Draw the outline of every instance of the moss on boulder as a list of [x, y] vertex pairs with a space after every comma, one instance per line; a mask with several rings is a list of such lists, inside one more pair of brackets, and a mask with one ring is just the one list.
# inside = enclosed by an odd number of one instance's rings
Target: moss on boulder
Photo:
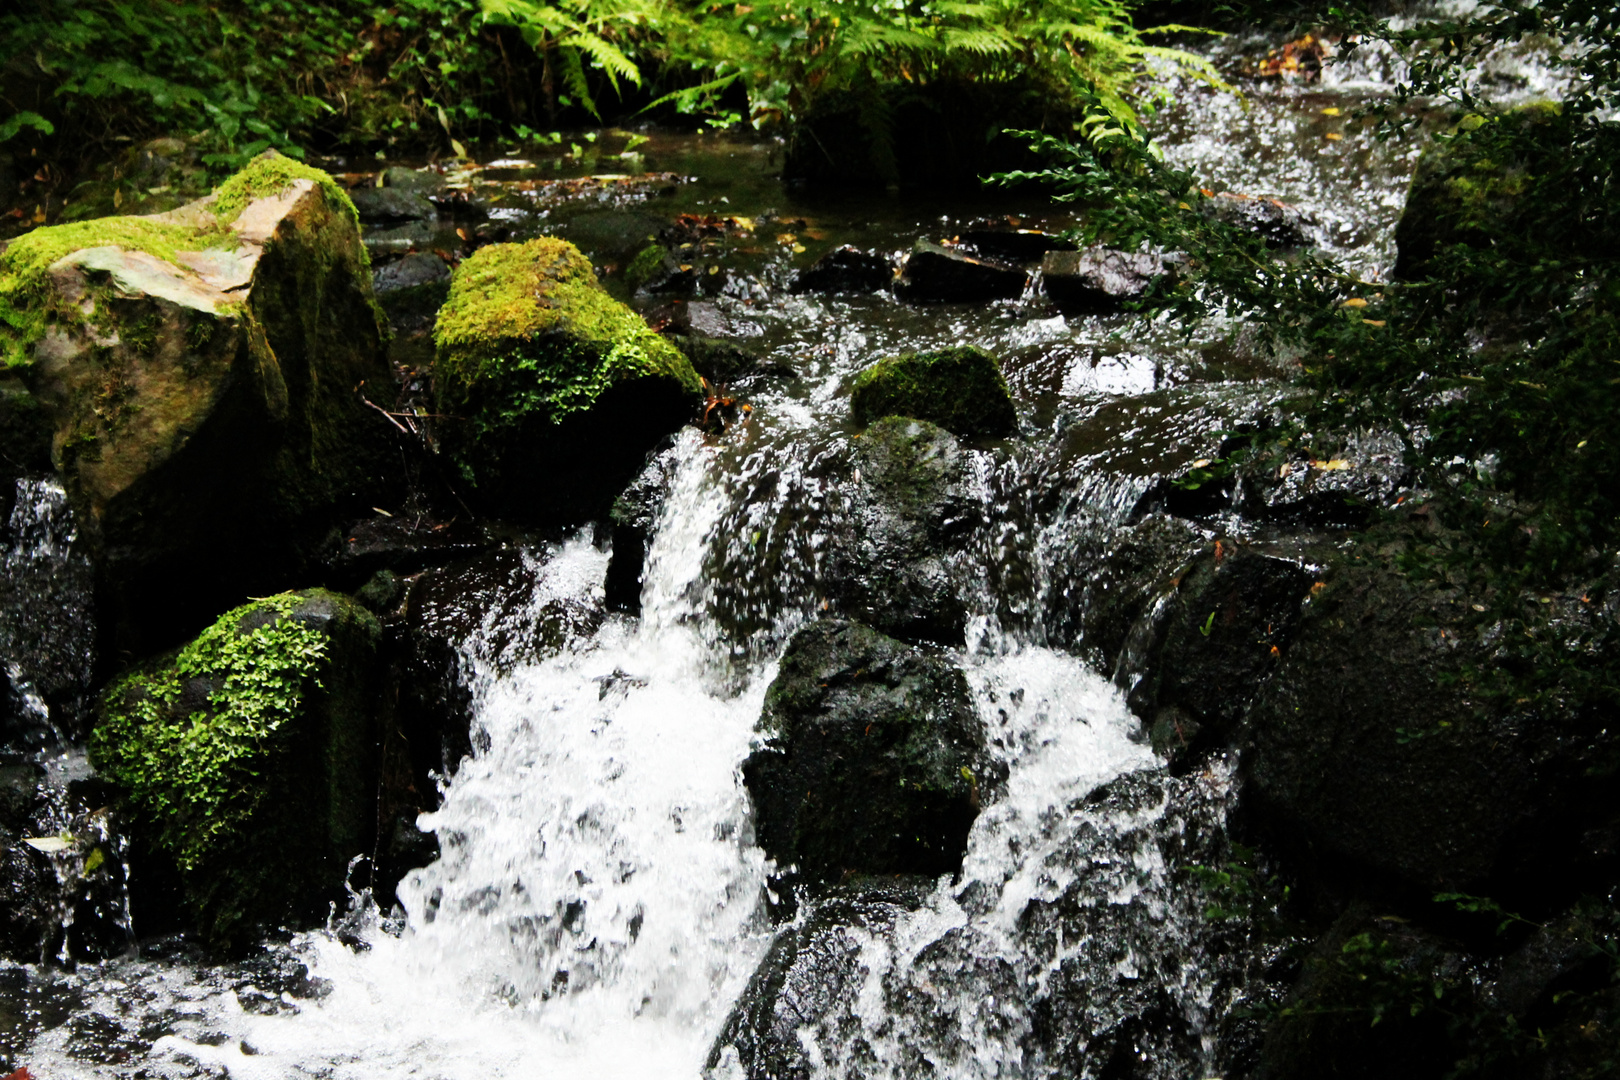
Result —
[[996, 358], [972, 345], [931, 352], [903, 354], [880, 361], [858, 374], [852, 388], [851, 400], [855, 421], [865, 425], [890, 414], [930, 421], [964, 438], [1006, 436], [1015, 431], [1016, 417], [1008, 388]]
[[92, 761], [127, 791], [136, 826], [179, 870], [187, 913], [212, 945], [228, 947], [240, 943], [261, 924], [316, 916], [330, 895], [340, 894], [348, 859], [367, 850], [373, 824], [375, 674], [380, 626], [370, 613], [348, 597], [317, 589], [258, 600], [226, 614], [185, 647], [116, 681], [103, 696], [101, 716], [91, 740]]
[[458, 268], [435, 328], [434, 388], [439, 412], [451, 418], [441, 423], [441, 445], [487, 509], [504, 516], [548, 523], [575, 522], [603, 514], [619, 490], [634, 476], [649, 449], [688, 419], [702, 392], [701, 381], [684, 356], [601, 288], [588, 261], [572, 244], [551, 237], [520, 244], [497, 244], [481, 249]]
[[287, 583], [336, 517], [385, 497], [396, 461], [386, 423], [358, 400], [357, 386], [389, 384], [384, 324], [372, 295], [369, 266], [349, 199], [320, 171], [267, 152], [225, 183], [217, 194], [162, 216], [100, 220], [35, 230], [0, 252], [0, 355], [50, 418], [52, 459], [86, 526], [117, 647], [138, 649], [171, 642], [244, 594], [269, 592]]

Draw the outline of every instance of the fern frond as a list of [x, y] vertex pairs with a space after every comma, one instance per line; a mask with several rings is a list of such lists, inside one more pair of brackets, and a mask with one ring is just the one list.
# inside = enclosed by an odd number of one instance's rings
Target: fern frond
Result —
[[641, 82], [641, 74], [637, 66], [616, 46], [594, 33], [582, 29], [565, 38], [563, 43], [590, 57], [606, 72], [616, 92], [620, 76], [638, 87]]

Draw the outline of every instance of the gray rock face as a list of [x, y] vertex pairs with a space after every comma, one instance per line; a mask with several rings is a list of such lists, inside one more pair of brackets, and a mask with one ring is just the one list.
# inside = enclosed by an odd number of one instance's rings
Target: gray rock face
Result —
[[425, 196], [414, 191], [392, 187], [365, 187], [353, 189], [349, 194], [363, 222], [389, 223], [431, 219], [434, 215], [434, 206]]
[[896, 292], [903, 299], [915, 302], [968, 302], [1018, 298], [1028, 283], [1028, 275], [1021, 269], [977, 258], [933, 243], [919, 242], [905, 261], [901, 278], [896, 284]]
[[383, 171], [382, 180], [385, 187], [408, 193], [430, 196], [443, 190], [446, 185], [444, 178], [437, 173], [430, 170], [412, 169], [400, 166], [392, 166]]
[[755, 805], [758, 841], [791, 881], [835, 883], [849, 873], [935, 875], [956, 870], [982, 799], [1004, 779], [1005, 769], [992, 760], [962, 672], [950, 661], [843, 619], [825, 619], [804, 628], [790, 642], [767, 696], [759, 727], [767, 741], [743, 763], [743, 777]]
[[1155, 279], [1173, 272], [1173, 266], [1162, 256], [1143, 252], [1127, 252], [1101, 248], [1094, 248], [1081, 251], [1052, 251], [1043, 256], [1041, 268], [1047, 296], [1061, 309], [1078, 313], [1106, 313], [1124, 310], [1125, 305], [1144, 296]]

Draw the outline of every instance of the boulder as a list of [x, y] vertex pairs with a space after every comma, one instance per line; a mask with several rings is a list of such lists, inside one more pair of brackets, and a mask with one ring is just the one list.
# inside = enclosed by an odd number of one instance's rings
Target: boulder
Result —
[[[1274, 675], [1248, 714], [1245, 766], [1254, 822], [1292, 857], [1303, 878], [1321, 889], [1373, 896], [1461, 891], [1496, 897], [1506, 903], [1545, 910], [1613, 868], [1620, 857], [1620, 804], [1613, 796], [1613, 775], [1620, 760], [1620, 735], [1601, 707], [1548, 694], [1536, 700], [1501, 693], [1492, 676], [1516, 670], [1515, 643], [1531, 632], [1524, 623], [1474, 621], [1470, 597], [1411, 578], [1366, 546], [1329, 567]], [[1612, 614], [1574, 596], [1524, 607], [1538, 634], [1556, 634], [1589, 671], [1613, 670]]]
[[127, 792], [128, 812], [142, 847], [176, 868], [185, 916], [211, 946], [229, 949], [245, 945], [265, 926], [313, 920], [325, 914], [328, 900], [341, 897], [350, 858], [370, 852], [375, 833], [377, 713], [380, 705], [379, 624], [359, 603], [340, 595], [317, 589], [256, 600], [225, 615], [176, 653], [151, 661], [116, 680], [105, 693], [89, 749], [95, 766]]
[[791, 288], [794, 293], [866, 293], [889, 287], [894, 277], [893, 265], [888, 257], [872, 252], [862, 251], [847, 244], [824, 255], [811, 266], [796, 273]]
[[1063, 311], [1081, 314], [1118, 312], [1145, 296], [1156, 280], [1175, 271], [1165, 256], [1145, 252], [1130, 252], [1101, 248], [1092, 248], [1081, 251], [1051, 251], [1042, 258], [1041, 270], [1047, 297]]
[[869, 424], [887, 415], [900, 415], [935, 423], [964, 438], [997, 437], [1015, 433], [1016, 417], [1009, 390], [997, 359], [976, 346], [961, 346], [932, 352], [910, 353], [884, 359], [862, 371], [851, 386], [851, 406], [856, 423]]
[[975, 564], [961, 560], [984, 518], [982, 503], [971, 490], [966, 458], [955, 436], [932, 423], [890, 416], [872, 425], [856, 443], [856, 472], [847, 529], [843, 531], [829, 561], [828, 590], [841, 611], [902, 640], [960, 646], [964, 643], [969, 576], [978, 572]]
[[103, 619], [118, 647], [136, 651], [173, 642], [243, 595], [272, 592], [300, 569], [336, 517], [393, 496], [399, 464], [387, 421], [357, 398], [358, 385], [390, 385], [382, 317], [376, 306], [353, 207], [325, 173], [267, 152], [206, 199], [160, 217], [107, 219], [39, 229], [11, 243], [0, 257], [0, 362], [25, 384], [49, 420], [52, 459], [77, 513], [97, 567]]
[[849, 873], [938, 875], [959, 870], [968, 832], [984, 798], [1004, 780], [1006, 767], [991, 757], [962, 672], [951, 662], [845, 619], [822, 619], [800, 630], [790, 642], [767, 694], [759, 726], [766, 740], [742, 765], [743, 778], [753, 800], [758, 842], [790, 882], [835, 883]]
[[434, 205], [423, 195], [406, 189], [394, 187], [363, 187], [352, 189], [349, 194], [361, 221], [371, 223], [393, 223], [432, 219], [435, 211]]
[[1221, 192], [1200, 202], [1200, 210], [1209, 218], [1253, 234], [1264, 240], [1269, 247], [1281, 249], [1307, 247], [1310, 243], [1310, 220], [1298, 208], [1274, 198], [1230, 192]]
[[969, 302], [1019, 298], [1028, 284], [1028, 274], [1021, 269], [992, 261], [975, 258], [960, 251], [924, 241], [916, 244], [904, 263], [896, 288], [897, 295], [911, 302]]
[[691, 418], [702, 393], [701, 380], [683, 355], [600, 287], [588, 262], [573, 245], [548, 237], [521, 244], [490, 245], [459, 266], [435, 327], [434, 393], [440, 420], [440, 445], [479, 504], [496, 515], [538, 523], [577, 523], [602, 516], [657, 443]]

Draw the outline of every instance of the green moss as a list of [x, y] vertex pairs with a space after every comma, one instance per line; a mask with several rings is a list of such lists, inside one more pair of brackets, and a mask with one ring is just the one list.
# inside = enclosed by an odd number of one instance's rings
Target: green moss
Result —
[[977, 347], [963, 346], [934, 352], [904, 354], [879, 361], [859, 374], [852, 385], [851, 402], [856, 421], [865, 425], [890, 414], [931, 421], [963, 437], [1007, 435], [1015, 429], [1016, 417], [1007, 385], [995, 358]]
[[485, 246], [459, 267], [436, 323], [435, 387], [447, 412], [475, 405], [471, 418], [481, 436], [538, 418], [552, 423], [589, 408], [606, 389], [622, 380], [653, 376], [671, 377], [694, 395], [701, 393], [701, 381], [682, 354], [601, 288], [588, 261], [572, 244], [549, 237], [523, 243]]
[[[306, 689], [326, 656], [327, 638], [320, 629], [289, 617], [301, 598], [290, 592], [231, 610], [167, 662], [116, 681], [104, 696], [104, 718], [91, 739], [91, 756], [97, 767], [126, 789], [141, 815], [155, 822], [161, 843], [187, 872], [205, 865], [216, 846], [241, 828], [268, 794], [254, 779], [264, 751], [299, 714]], [[208, 686], [207, 698], [188, 710], [175, 710], [189, 683]], [[258, 624], [243, 632], [250, 618]]]
[[632, 292], [638, 290], [660, 270], [668, 253], [662, 245], [654, 243], [644, 248], [631, 260], [624, 272], [625, 281]]
[[273, 150], [267, 150], [222, 184], [216, 193], [215, 212], [223, 225], [233, 222], [249, 204], [258, 199], [283, 195], [298, 179], [310, 180], [319, 187], [332, 207], [341, 210], [351, 224], [358, 225], [358, 214], [350, 198], [329, 174], [317, 168], [287, 157]]

